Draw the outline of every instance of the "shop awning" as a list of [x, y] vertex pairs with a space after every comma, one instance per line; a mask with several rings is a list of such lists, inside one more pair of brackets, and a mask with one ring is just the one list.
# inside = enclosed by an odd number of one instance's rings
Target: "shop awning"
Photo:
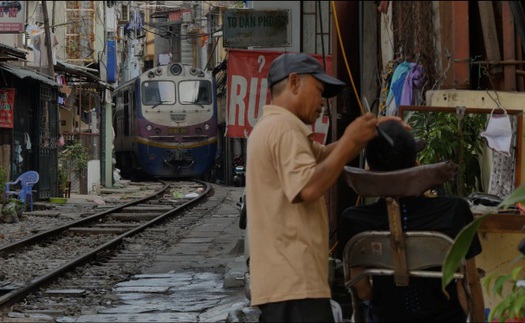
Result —
[[4, 61], [13, 60], [18, 60], [20, 59], [25, 61], [27, 53], [26, 52], [10, 46], [0, 43], [0, 60]]
[[19, 66], [15, 66], [4, 63], [0, 63], [0, 70], [6, 71], [19, 78], [20, 79], [24, 79], [29, 78], [43, 83], [55, 87], [59, 87], [58, 83], [52, 78], [46, 75], [37, 72], [31, 69]]
[[58, 60], [56, 65], [55, 63], [55, 72], [61, 72], [82, 77], [91, 82], [96, 83], [110, 90], [114, 89], [106, 82], [100, 79], [97, 75], [93, 74], [99, 72], [95, 69], [85, 67], [71, 64]]

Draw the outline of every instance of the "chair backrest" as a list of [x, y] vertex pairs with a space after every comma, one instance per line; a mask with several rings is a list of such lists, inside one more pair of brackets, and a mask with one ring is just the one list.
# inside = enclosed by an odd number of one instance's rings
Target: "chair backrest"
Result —
[[38, 172], [34, 171], [27, 171], [19, 176], [19, 178], [23, 187], [30, 186], [32, 186], [39, 181], [39, 176]]
[[[355, 282], [357, 277], [350, 277], [350, 267], [364, 267], [369, 269], [365, 274], [380, 275], [394, 275], [395, 263], [394, 259], [396, 255], [391, 246], [391, 233], [387, 231], [365, 231], [356, 235], [349, 240], [345, 247], [343, 255], [343, 260], [345, 275], [345, 285], [348, 289]], [[424, 271], [431, 268], [441, 267], [446, 256], [453, 243], [451, 238], [439, 232], [429, 231], [414, 231], [404, 233], [406, 253], [406, 263], [407, 271], [409, 276], [426, 277], [438, 278], [442, 276], [441, 272], [432, 271], [428, 272]], [[462, 278], [461, 269], [455, 277]]]
[[361, 196], [380, 196], [386, 198], [390, 231], [389, 230], [390, 246], [393, 255], [392, 262], [396, 285], [401, 286], [407, 286], [409, 281], [409, 266], [407, 258], [407, 247], [406, 234], [404, 234], [401, 225], [400, 208], [397, 198], [411, 196], [419, 196], [429, 189], [450, 180], [454, 176], [459, 166], [450, 162], [444, 162], [440, 163], [414, 167], [395, 171], [381, 172], [368, 171], [354, 167], [344, 166], [346, 182]]
[[[390, 231], [366, 231], [356, 235], [349, 240], [344, 248], [343, 259], [345, 287], [350, 290], [353, 296], [354, 307], [358, 308], [356, 292], [353, 287], [356, 282], [365, 276], [384, 275], [393, 276], [396, 286], [407, 286], [411, 277], [442, 278], [442, 273], [433, 269], [441, 266], [453, 242], [451, 238], [441, 233], [433, 231], [417, 231], [403, 232], [398, 198], [409, 196], [420, 196], [426, 191], [451, 179], [457, 171], [458, 165], [448, 162], [441, 163], [388, 172], [373, 172], [347, 166], [344, 167], [346, 183], [363, 197], [385, 197]], [[471, 301], [471, 292], [467, 282], [467, 276], [465, 266], [465, 259], [453, 277], [461, 279], [469, 300], [469, 311], [472, 310]], [[357, 276], [352, 278], [349, 271], [353, 267], [366, 268]], [[356, 321], [361, 321], [365, 318], [360, 311], [356, 311]]]

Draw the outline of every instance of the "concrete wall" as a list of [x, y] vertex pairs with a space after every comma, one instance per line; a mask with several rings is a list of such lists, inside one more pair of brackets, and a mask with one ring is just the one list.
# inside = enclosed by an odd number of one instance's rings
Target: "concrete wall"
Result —
[[92, 160], [88, 162], [87, 171], [87, 186], [88, 194], [96, 194], [96, 195], [100, 194], [101, 178], [100, 174], [101, 174], [100, 168], [101, 166], [100, 160]]

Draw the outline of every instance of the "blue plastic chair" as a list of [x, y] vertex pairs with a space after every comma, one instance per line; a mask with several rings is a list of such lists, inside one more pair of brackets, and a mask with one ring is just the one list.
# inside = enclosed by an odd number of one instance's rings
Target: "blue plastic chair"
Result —
[[[27, 198], [29, 195], [30, 201], [30, 207], [31, 213], [33, 210], [33, 198], [32, 189], [33, 185], [39, 181], [39, 174], [35, 171], [27, 171], [19, 176], [14, 182], [7, 182], [5, 188], [5, 193], [6, 197], [13, 196], [11, 195], [17, 196], [20, 201], [27, 203]], [[14, 190], [13, 186], [19, 186], [21, 190]]]

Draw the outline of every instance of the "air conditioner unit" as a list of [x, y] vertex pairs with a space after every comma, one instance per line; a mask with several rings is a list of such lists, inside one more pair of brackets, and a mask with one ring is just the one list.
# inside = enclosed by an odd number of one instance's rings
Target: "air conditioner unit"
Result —
[[121, 5], [121, 16], [119, 22], [122, 23], [128, 23], [130, 20], [130, 14], [129, 5], [123, 5], [125, 4]]

